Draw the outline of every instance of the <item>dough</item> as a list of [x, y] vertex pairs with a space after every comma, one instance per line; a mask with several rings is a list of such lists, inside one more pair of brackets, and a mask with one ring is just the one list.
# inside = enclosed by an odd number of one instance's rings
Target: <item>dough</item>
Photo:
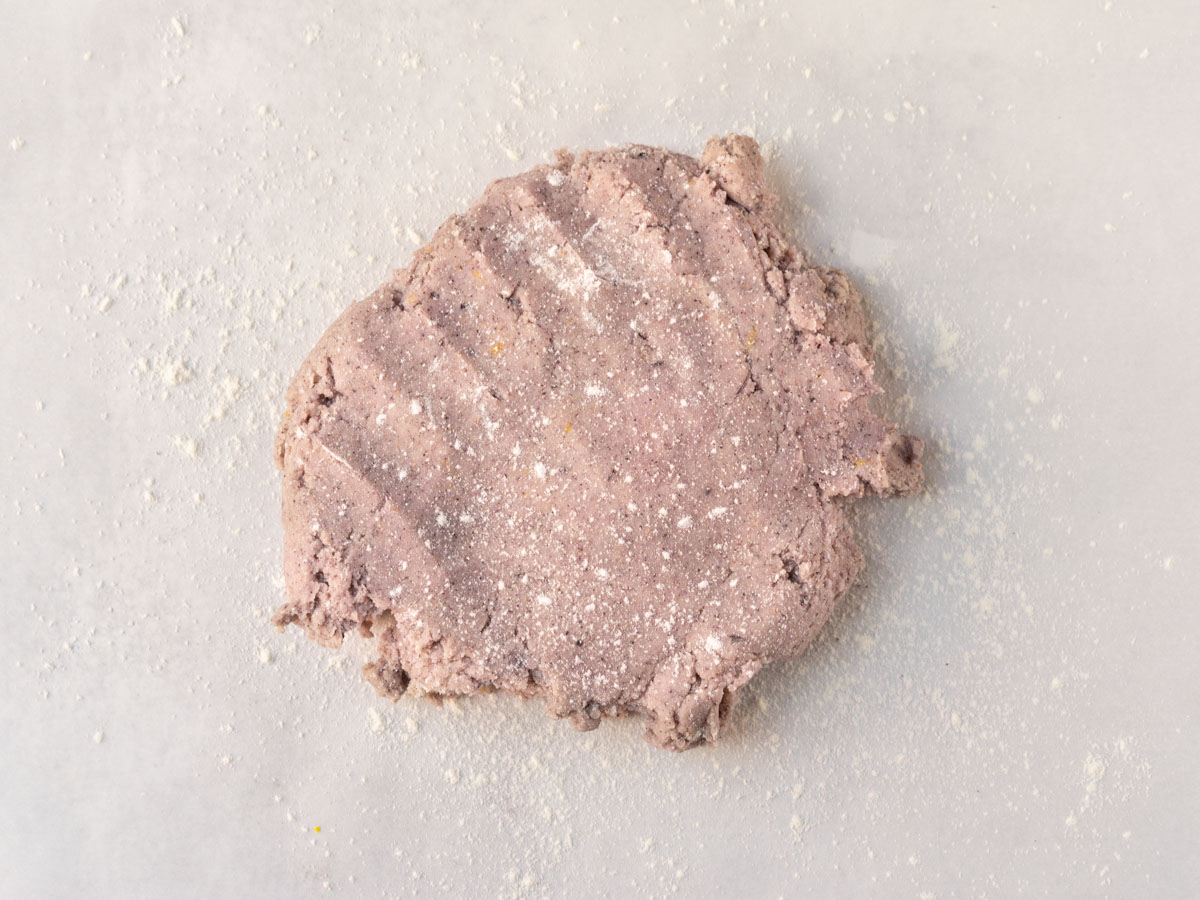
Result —
[[295, 623], [321, 644], [336, 646], [355, 629], [378, 643], [365, 675], [385, 697], [412, 691], [435, 697], [495, 689], [544, 698], [548, 711], [587, 730], [609, 715], [642, 714], [651, 743], [679, 750], [715, 740], [739, 689], [765, 664], [805, 649], [863, 565], [842, 507], [848, 497], [911, 493], [919, 486], [921, 442], [879, 419], [868, 407], [875, 386], [858, 295], [840, 271], [808, 265], [777, 229], [756, 142], [742, 135], [709, 140], [700, 159], [641, 145], [579, 154], [490, 185], [477, 205], [446, 222], [406, 269], [339, 317], [315, 347], [292, 382], [276, 449], [283, 480], [287, 601], [273, 617], [279, 627]]

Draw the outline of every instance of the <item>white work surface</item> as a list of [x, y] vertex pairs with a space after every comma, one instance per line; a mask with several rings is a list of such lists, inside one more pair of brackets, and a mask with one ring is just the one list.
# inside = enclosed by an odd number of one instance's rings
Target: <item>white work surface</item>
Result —
[[[1200, 444], [1200, 61], [1196, 4], [1093, 0], [1064, 3], [622, 3], [8, 2], [0, 13], [0, 335], [0, 583], [5, 625], [0, 641], [0, 897], [298, 897], [1191, 897], [1200, 881], [1200, 630], [1197, 448]], [[816, 261], [845, 267], [861, 287], [876, 325], [884, 410], [927, 441], [927, 489], [917, 499], [861, 502], [855, 512], [869, 567], [811, 652], [756, 677], [717, 746], [674, 755], [644, 745], [637, 721], [610, 722], [586, 736], [544, 715], [541, 704], [488, 695], [437, 707], [419, 698], [383, 702], [358, 675], [365, 648], [325, 649], [267, 622], [282, 596], [279, 484], [270, 449], [286, 383], [316, 338], [346, 304], [370, 291], [494, 177], [522, 171], [555, 151], [638, 141], [698, 153], [706, 136], [736, 129], [758, 136], [792, 233]]]

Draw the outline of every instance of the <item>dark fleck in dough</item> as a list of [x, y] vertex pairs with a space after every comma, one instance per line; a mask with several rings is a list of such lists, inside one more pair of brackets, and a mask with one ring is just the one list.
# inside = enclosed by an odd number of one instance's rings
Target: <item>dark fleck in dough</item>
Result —
[[921, 483], [921, 443], [872, 414], [867, 400], [876, 392], [858, 295], [840, 271], [808, 265], [776, 227], [757, 145], [749, 137], [710, 140], [700, 160], [644, 145], [579, 154], [491, 184], [475, 207], [447, 221], [406, 270], [340, 316], [314, 348], [291, 384], [275, 453], [282, 469], [287, 601], [273, 617], [277, 625], [297, 624], [320, 643], [335, 647], [354, 629], [377, 640], [377, 656], [365, 673], [380, 693], [393, 699], [410, 690], [437, 697], [491, 689], [543, 697], [550, 712], [591, 729], [606, 715], [642, 714], [651, 743], [679, 750], [715, 740], [739, 689], [765, 664], [805, 649], [863, 564], [842, 508], [846, 497], [912, 493]]

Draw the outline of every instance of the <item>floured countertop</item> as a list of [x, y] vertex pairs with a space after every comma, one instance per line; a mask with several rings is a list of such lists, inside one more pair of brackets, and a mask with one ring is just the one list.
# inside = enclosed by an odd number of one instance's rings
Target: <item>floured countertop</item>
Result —
[[[919, 3], [789, 14], [786, 3], [571, 4], [569, 9], [358, 11], [311, 4], [100, 7], [61, 3], [13, 8], [0, 31], [0, 222], [5, 310], [0, 592], [9, 612], [0, 650], [9, 677], [0, 704], [0, 896], [559, 896], [581, 882], [606, 895], [1103, 896], [1184, 896], [1200, 876], [1193, 831], [1200, 800], [1193, 750], [1200, 738], [1200, 607], [1194, 602], [1200, 511], [1190, 465], [1200, 434], [1200, 316], [1196, 311], [1197, 122], [1186, 101], [1200, 88], [1200, 66], [1190, 45], [1200, 14], [1182, 2], [1148, 9], [1114, 0], [1055, 12], [987, 5], [931, 14]], [[716, 747], [672, 756], [642, 744], [637, 722], [617, 721], [584, 736], [505, 695], [447, 703], [381, 700], [355, 675], [366, 651], [321, 652], [267, 621], [283, 595], [278, 484], [270, 450], [288, 379], [330, 320], [386, 277], [492, 180], [550, 160], [554, 151], [640, 142], [693, 154], [715, 132], [755, 135], [788, 232], [816, 263], [844, 267], [862, 292], [877, 333], [876, 374], [888, 392], [881, 412], [927, 440], [925, 492], [910, 501], [859, 503], [852, 515], [867, 558], [866, 575], [806, 655], [756, 676]]]

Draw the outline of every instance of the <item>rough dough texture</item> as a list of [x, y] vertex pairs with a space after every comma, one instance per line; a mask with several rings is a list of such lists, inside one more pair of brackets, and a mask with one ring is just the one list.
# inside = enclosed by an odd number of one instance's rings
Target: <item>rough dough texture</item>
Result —
[[913, 492], [919, 485], [921, 443], [872, 414], [867, 399], [876, 392], [858, 295], [840, 271], [808, 265], [777, 229], [756, 143], [748, 137], [709, 140], [700, 159], [642, 145], [585, 153], [492, 184], [473, 208], [447, 221], [404, 271], [343, 314], [320, 340], [292, 382], [276, 449], [283, 480], [287, 601], [273, 618], [277, 625], [297, 624], [322, 644], [338, 646], [350, 630], [377, 638], [377, 657], [364, 671], [380, 693], [393, 699], [410, 690], [436, 697], [493, 689], [543, 697], [550, 713], [591, 729], [606, 715], [643, 714], [651, 743], [678, 750], [715, 740], [737, 692], [764, 664], [803, 651], [858, 573], [863, 561], [843, 512], [845, 497]]

